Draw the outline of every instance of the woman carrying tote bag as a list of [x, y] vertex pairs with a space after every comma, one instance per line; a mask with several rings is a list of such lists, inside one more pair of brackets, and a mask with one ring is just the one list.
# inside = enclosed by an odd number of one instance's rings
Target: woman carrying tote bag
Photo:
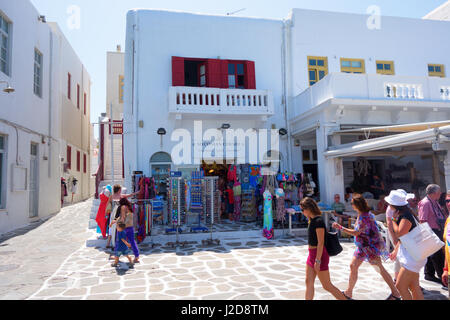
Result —
[[427, 261], [427, 256], [423, 257], [419, 260], [412, 256], [420, 256], [421, 247], [418, 244], [415, 248], [410, 246], [408, 251], [405, 245], [417, 232], [427, 232], [426, 227], [420, 225], [417, 221], [408, 205], [407, 199], [408, 195], [398, 191], [392, 191], [385, 201], [390, 204], [392, 208], [396, 210], [392, 219], [392, 223], [388, 225], [390, 230], [399, 240], [394, 251], [391, 255], [391, 259], [394, 260], [398, 257], [401, 267], [396, 283], [396, 286], [400, 293], [403, 300], [425, 300], [419, 283], [419, 277], [420, 271], [425, 265]]

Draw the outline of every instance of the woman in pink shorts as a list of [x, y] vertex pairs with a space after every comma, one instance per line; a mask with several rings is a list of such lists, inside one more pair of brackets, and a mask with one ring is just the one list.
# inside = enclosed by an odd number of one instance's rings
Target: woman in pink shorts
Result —
[[308, 232], [309, 256], [307, 261], [306, 274], [306, 289], [305, 300], [314, 300], [314, 284], [317, 275], [323, 287], [323, 288], [334, 296], [337, 300], [347, 300], [343, 293], [337, 288], [331, 282], [328, 264], [329, 264], [329, 256], [324, 244], [325, 242], [326, 227], [322, 217], [322, 214], [316, 202], [310, 198], [304, 198], [300, 205], [303, 213], [310, 221]]

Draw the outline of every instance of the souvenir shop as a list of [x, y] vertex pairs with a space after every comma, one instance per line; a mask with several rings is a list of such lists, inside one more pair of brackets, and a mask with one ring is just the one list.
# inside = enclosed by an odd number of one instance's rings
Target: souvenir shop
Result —
[[306, 221], [300, 213], [299, 202], [304, 197], [313, 195], [314, 190], [309, 181], [308, 175], [288, 173], [279, 173], [275, 175], [269, 175], [265, 174], [267, 167], [256, 165], [223, 165], [203, 163], [200, 170], [192, 170], [189, 177], [179, 171], [170, 171], [166, 181], [166, 186], [163, 193], [158, 194], [158, 182], [152, 177], [147, 177], [141, 172], [134, 172], [132, 179], [132, 192], [141, 191], [134, 202], [135, 226], [138, 242], [143, 242], [148, 235], [159, 234], [210, 232], [216, 225], [225, 224], [238, 226], [244, 224], [253, 225], [255, 229], [264, 229], [264, 236], [270, 240], [273, 236], [273, 228], [287, 228], [288, 210], [295, 211], [292, 221], [294, 227], [306, 227]]

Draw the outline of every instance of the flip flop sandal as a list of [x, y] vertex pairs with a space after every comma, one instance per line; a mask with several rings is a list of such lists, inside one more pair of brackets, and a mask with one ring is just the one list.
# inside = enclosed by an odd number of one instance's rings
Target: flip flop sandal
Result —
[[351, 298], [350, 297], [346, 295], [344, 291], [342, 291], [342, 293], [347, 300], [353, 300], [355, 299]]
[[399, 297], [397, 297], [392, 294], [385, 300], [401, 300], [401, 298]]

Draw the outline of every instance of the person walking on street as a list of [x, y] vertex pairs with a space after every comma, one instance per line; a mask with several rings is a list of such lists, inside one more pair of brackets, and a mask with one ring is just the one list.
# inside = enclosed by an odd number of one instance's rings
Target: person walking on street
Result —
[[355, 243], [357, 247], [350, 267], [351, 270], [348, 289], [344, 293], [348, 298], [352, 298], [354, 288], [358, 279], [358, 271], [363, 262], [368, 262], [375, 267], [391, 290], [391, 294], [386, 300], [400, 300], [400, 294], [396, 287], [390, 274], [387, 272], [382, 263], [381, 257], [387, 260], [389, 255], [386, 245], [379, 231], [374, 215], [370, 212], [370, 208], [362, 195], [354, 195], [352, 201], [352, 205], [358, 216], [355, 229], [345, 228], [335, 222], [332, 227], [355, 237]]
[[[441, 189], [439, 185], [431, 184], [426, 189], [427, 196], [421, 201], [420, 201], [418, 206], [420, 223], [425, 223], [426, 221], [442, 242], [445, 223], [448, 215], [442, 209], [438, 202], [441, 195]], [[427, 262], [425, 268], [425, 280], [426, 280], [442, 284], [441, 278], [444, 266], [445, 258], [444, 250], [441, 249], [427, 259]]]
[[[423, 292], [420, 286], [419, 276], [421, 269], [426, 265], [426, 258], [422, 261], [416, 261], [408, 252], [401, 242], [400, 239], [391, 255], [391, 260], [395, 261], [398, 257], [401, 267], [396, 282], [396, 286], [400, 293], [403, 300], [424, 300]], [[406, 235], [417, 227], [417, 224], [412, 211], [408, 206], [407, 195], [403, 192], [397, 190], [391, 192], [389, 196], [385, 199], [395, 211], [388, 226], [391, 233], [398, 239]]]
[[302, 200], [300, 204], [303, 213], [310, 221], [308, 232], [309, 255], [306, 268], [306, 289], [305, 300], [313, 300], [315, 291], [314, 286], [316, 277], [318, 277], [324, 289], [332, 294], [337, 300], [348, 300], [340, 290], [332, 284], [329, 271], [329, 256], [325, 246], [326, 227], [320, 210], [316, 202], [312, 199], [307, 197]]
[[[135, 240], [135, 236], [133, 218], [133, 212], [131, 203], [125, 198], [124, 198], [119, 201], [120, 208], [119, 206], [120, 217], [117, 223], [124, 223], [126, 226], [125, 231], [127, 236], [127, 240], [131, 245], [135, 258], [133, 263], [139, 263], [139, 250], [137, 244]], [[118, 240], [116, 243], [116, 249], [117, 247]]]

